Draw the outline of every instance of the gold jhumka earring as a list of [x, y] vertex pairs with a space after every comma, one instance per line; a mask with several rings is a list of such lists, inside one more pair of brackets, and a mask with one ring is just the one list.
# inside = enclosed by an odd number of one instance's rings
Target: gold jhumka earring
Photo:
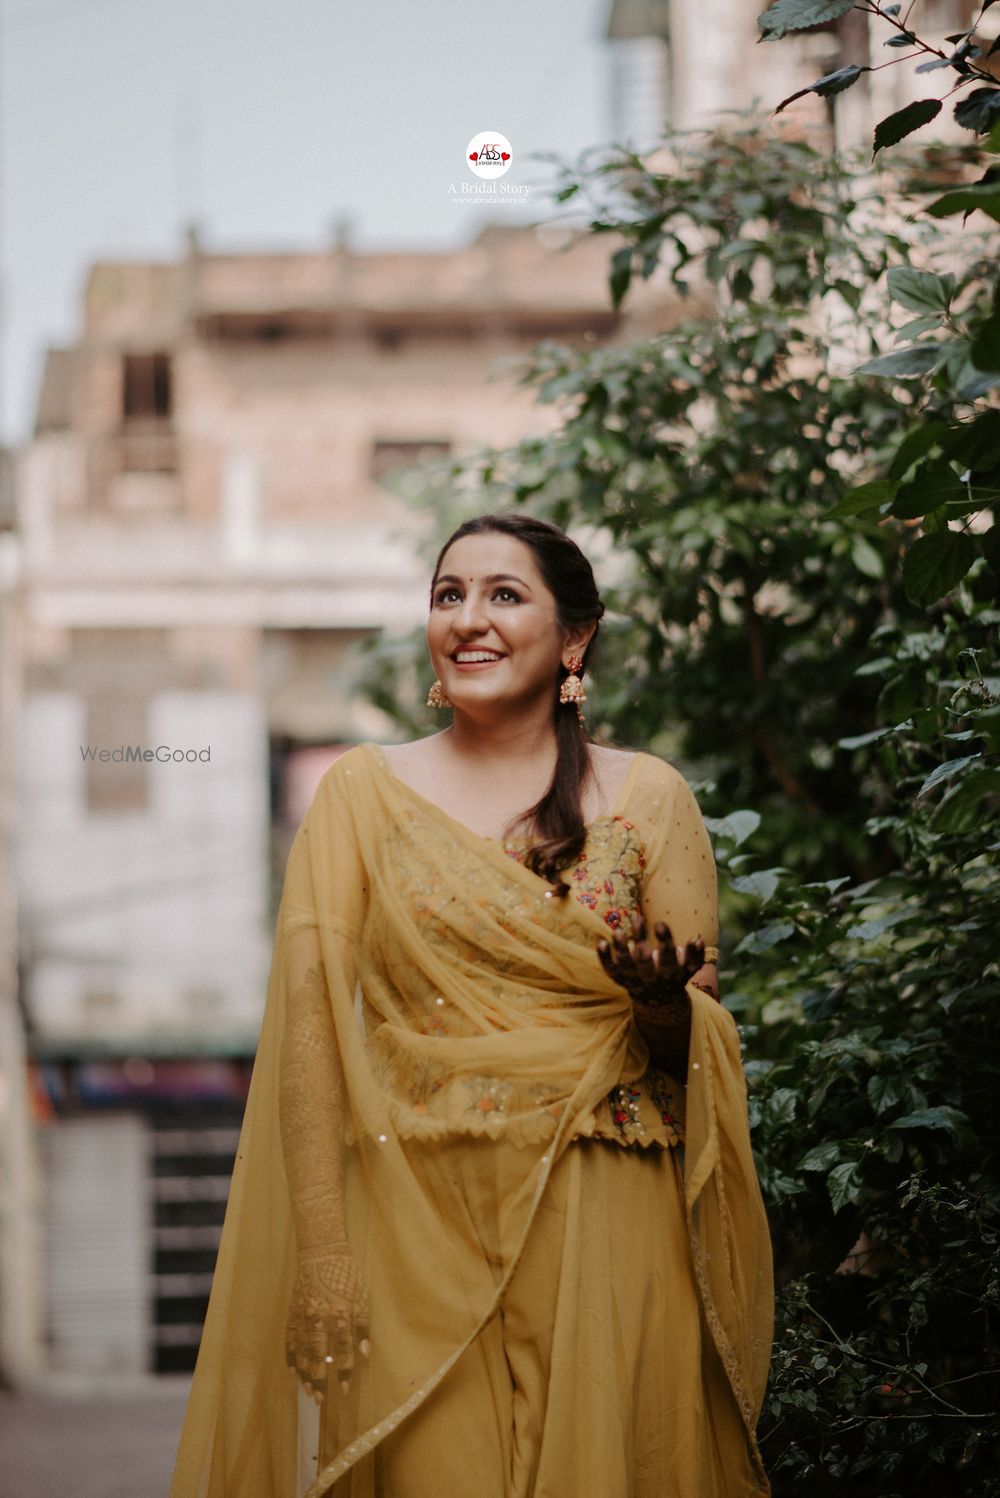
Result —
[[427, 706], [436, 709], [445, 709], [453, 706], [444, 689], [439, 679], [435, 679], [429, 690], [427, 698]]
[[583, 666], [583, 657], [572, 656], [566, 664], [566, 668], [570, 674], [565, 678], [560, 687], [559, 700], [561, 704], [575, 704], [580, 723], [584, 721], [582, 705], [587, 699], [585, 690], [579, 673]]

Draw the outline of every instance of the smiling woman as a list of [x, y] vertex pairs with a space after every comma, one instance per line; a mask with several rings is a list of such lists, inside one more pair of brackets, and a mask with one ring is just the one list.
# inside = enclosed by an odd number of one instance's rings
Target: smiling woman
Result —
[[427, 635], [439, 702], [454, 714], [448, 729], [410, 744], [353, 748], [325, 774], [289, 855], [262, 1034], [216, 1278], [170, 1498], [439, 1498], [593, 1498], [748, 1498], [769, 1492], [753, 1433], [767, 1372], [771, 1326], [771, 1250], [750, 1150], [739, 1044], [732, 1016], [717, 1002], [715, 864], [695, 798], [678, 770], [657, 758], [592, 744], [579, 714], [577, 684], [604, 612], [588, 560], [559, 529], [521, 516], [485, 516], [460, 528], [443, 549], [432, 583]]
[[[585, 668], [604, 610], [589, 561], [563, 533], [526, 517], [487, 517], [472, 520], [459, 528], [440, 553], [432, 584], [427, 640], [439, 690], [456, 711], [450, 734], [423, 743], [410, 767], [435, 779], [429, 798], [448, 797], [481, 815], [485, 806], [503, 814], [505, 828], [516, 822], [532, 829], [539, 839], [528, 855], [528, 866], [547, 877], [581, 851], [585, 832], [584, 799], [599, 800], [601, 792], [576, 700], [563, 686]], [[450, 753], [465, 761], [464, 772], [456, 776]], [[481, 782], [490, 781], [491, 793], [483, 801]], [[605, 776], [614, 774], [611, 764], [604, 764]]]

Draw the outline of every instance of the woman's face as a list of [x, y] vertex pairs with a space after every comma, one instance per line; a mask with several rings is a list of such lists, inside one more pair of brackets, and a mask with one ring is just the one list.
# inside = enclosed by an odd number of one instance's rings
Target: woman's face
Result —
[[496, 705], [506, 708], [551, 699], [560, 664], [574, 653], [582, 654], [594, 625], [568, 631], [559, 627], [555, 599], [542, 578], [530, 545], [498, 531], [461, 537], [444, 553], [433, 590], [426, 634], [432, 665], [449, 698], [458, 708], [473, 712]]

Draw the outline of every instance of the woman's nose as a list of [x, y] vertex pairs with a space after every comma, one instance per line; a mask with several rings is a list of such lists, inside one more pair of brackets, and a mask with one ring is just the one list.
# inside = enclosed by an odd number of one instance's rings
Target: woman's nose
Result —
[[458, 610], [454, 621], [457, 628], [464, 633], [478, 633], [489, 627], [483, 599], [476, 595], [470, 593], [462, 602]]

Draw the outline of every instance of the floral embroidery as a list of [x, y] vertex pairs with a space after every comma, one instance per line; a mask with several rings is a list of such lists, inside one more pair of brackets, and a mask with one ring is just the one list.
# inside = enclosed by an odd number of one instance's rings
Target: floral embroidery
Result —
[[[634, 914], [639, 914], [644, 856], [635, 833], [635, 824], [619, 815], [595, 820], [588, 828], [586, 845], [577, 856], [577, 862], [568, 875], [575, 897], [579, 903], [599, 914], [612, 930], [628, 927]], [[507, 854], [522, 862], [528, 845], [524, 843], [505, 844]]]
[[675, 1085], [669, 1076], [657, 1068], [649, 1068], [645, 1080], [646, 1086], [651, 1103], [656, 1110], [671, 1142], [677, 1143], [683, 1129], [680, 1117]]
[[607, 1095], [613, 1121], [624, 1139], [630, 1143], [645, 1136], [646, 1130], [642, 1121], [640, 1106], [642, 1095], [642, 1089], [634, 1084], [620, 1084]]
[[495, 1077], [481, 1076], [474, 1076], [465, 1080], [470, 1097], [467, 1111], [480, 1115], [489, 1130], [496, 1128], [498, 1132], [502, 1129], [512, 1090], [512, 1086]]

